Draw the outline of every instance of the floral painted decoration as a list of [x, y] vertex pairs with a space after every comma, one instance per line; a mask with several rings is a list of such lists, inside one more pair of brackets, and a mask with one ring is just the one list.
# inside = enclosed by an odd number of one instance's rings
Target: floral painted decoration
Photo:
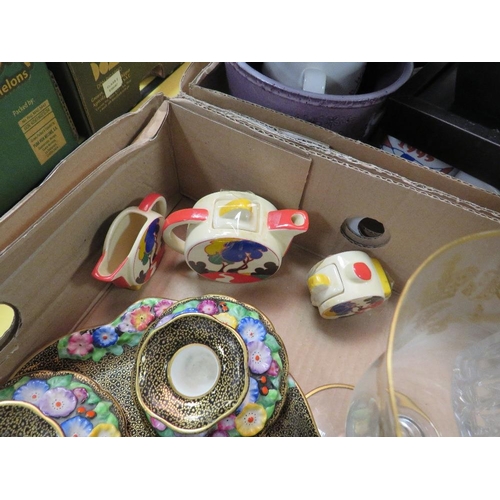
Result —
[[327, 317], [341, 317], [354, 315], [379, 306], [385, 301], [384, 297], [378, 296], [371, 296], [369, 297], [362, 298], [344, 302], [331, 307], [331, 308], [324, 313]]
[[[282, 398], [280, 387], [283, 376], [287, 376], [284, 370], [282, 356], [286, 355], [277, 339], [271, 332], [257, 311], [231, 299], [215, 296], [208, 298], [201, 298], [180, 302], [174, 306], [156, 323], [156, 328], [182, 314], [197, 312], [210, 315], [235, 329], [244, 341], [248, 351], [248, 363], [250, 375], [248, 391], [243, 401], [234, 413], [226, 417], [218, 422], [202, 435], [208, 437], [228, 437], [255, 436], [260, 433], [266, 424], [275, 413], [276, 405]], [[147, 418], [157, 434], [163, 437], [174, 437], [179, 435], [149, 414]]]
[[253, 436], [262, 430], [266, 422], [267, 416], [265, 409], [260, 405], [253, 403], [251, 403], [246, 405], [236, 418], [235, 423], [237, 429], [242, 436]]
[[58, 340], [58, 353], [60, 358], [65, 358], [83, 360], [91, 359], [97, 363], [106, 354], [122, 355], [123, 351], [123, 345], [133, 347], [138, 344], [144, 332], [150, 324], [161, 316], [165, 310], [174, 304], [173, 300], [158, 298], [148, 298], [131, 305], [127, 310], [111, 323], [97, 327], [72, 333]]
[[122, 435], [121, 429], [124, 425], [124, 420], [118, 417], [112, 401], [108, 400], [97, 392], [79, 376], [70, 372], [59, 372], [49, 373], [40, 372], [24, 376], [12, 384], [0, 390], [0, 401], [21, 401], [32, 404], [61, 427], [65, 437], [98, 437], [109, 436], [118, 437]]
[[162, 238], [162, 231], [159, 217], [150, 224], [142, 236], [137, 255], [137, 260], [134, 264], [134, 273], [137, 286], [130, 288], [138, 289], [148, 281], [158, 266], [163, 256], [164, 250], [164, 244]]
[[254, 241], [237, 238], [220, 238], [210, 241], [207, 246], [205, 241], [192, 248], [188, 256], [188, 265], [195, 271], [205, 278], [222, 282], [243, 283], [257, 282], [268, 278], [277, 272], [279, 268], [279, 258], [265, 246]]

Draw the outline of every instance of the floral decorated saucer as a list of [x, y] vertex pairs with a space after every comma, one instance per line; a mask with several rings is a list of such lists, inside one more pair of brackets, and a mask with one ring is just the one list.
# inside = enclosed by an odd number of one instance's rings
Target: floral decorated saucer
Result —
[[247, 349], [241, 337], [230, 327], [212, 316], [196, 313], [189, 313], [180, 315], [148, 331], [141, 342], [136, 359], [135, 370], [135, 394], [140, 405], [148, 415], [178, 433], [191, 434], [203, 432], [236, 410], [247, 393], [249, 382]]
[[[126, 416], [128, 432], [135, 437], [174, 436], [190, 436], [177, 433], [152, 417], [147, 419], [143, 410], [137, 403], [130, 379], [135, 364], [136, 348], [124, 348], [122, 354], [98, 356], [97, 362], [88, 351], [88, 345], [79, 355], [75, 350], [73, 355], [69, 355], [67, 347], [70, 334], [61, 341], [56, 341], [36, 355], [19, 370], [19, 376], [37, 371], [46, 370], [68, 371], [78, 372], [99, 384], [104, 389], [112, 393]], [[269, 375], [266, 383], [258, 382], [259, 395], [256, 402], [266, 407], [266, 413], [273, 415], [266, 421], [264, 430], [258, 433], [258, 437], [319, 437], [319, 433], [306, 398], [292, 376], [285, 377], [286, 398], [274, 397], [278, 390], [269, 389], [269, 381], [273, 381], [273, 385], [281, 387], [282, 378], [278, 384], [276, 375]], [[118, 330], [122, 336], [126, 332], [138, 342], [148, 327], [160, 318], [164, 310], [174, 304], [173, 300], [162, 298], [147, 298], [135, 302], [109, 324], [119, 326]], [[200, 434], [208, 437], [241, 436], [235, 424], [236, 412], [217, 423], [214, 428]], [[237, 314], [237, 302], [232, 299], [227, 301], [220, 297], [212, 298], [218, 305], [220, 314], [233, 310], [232, 315]], [[267, 319], [249, 306], [243, 306], [246, 314], [262, 320], [267, 329]], [[269, 343], [274, 331], [271, 325], [266, 337]], [[280, 376], [286, 372], [288, 364], [284, 363]], [[89, 328], [80, 332], [90, 332], [97, 328]], [[275, 374], [274, 369], [267, 373]], [[278, 348], [280, 340], [276, 337]], [[267, 397], [263, 394], [268, 390]], [[111, 353], [105, 350], [104, 354]], [[202, 308], [201, 303], [197, 305]]]
[[[58, 427], [64, 437], [117, 437], [128, 434], [125, 416], [118, 404], [111, 395], [102, 389], [92, 380], [80, 374], [68, 371], [38, 371], [25, 374], [0, 390], [0, 400], [13, 414], [16, 403], [23, 403], [36, 417], [30, 416], [31, 423], [35, 417], [38, 423], [40, 435], [45, 435], [48, 421], [52, 423], [53, 432]], [[21, 412], [16, 411], [19, 419], [26, 417], [26, 411]], [[21, 420], [17, 420], [19, 427], [24, 425]], [[44, 420], [45, 424], [40, 426], [40, 420]], [[31, 432], [37, 432], [33, 426]]]
[[60, 426], [53, 420], [45, 415], [33, 404], [22, 401], [0, 401], [0, 437], [64, 437], [64, 434]]
[[[216, 319], [234, 329], [244, 342], [248, 357], [249, 381], [247, 390], [243, 400], [235, 410], [210, 427], [196, 434], [198, 436], [227, 436], [231, 437], [246, 436], [257, 436], [276, 421], [284, 404], [288, 386], [288, 358], [284, 344], [267, 317], [255, 308], [227, 296], [210, 294], [199, 297], [185, 299], [177, 302], [167, 309], [159, 319], [149, 327], [154, 331], [181, 315], [190, 314], [199, 314]], [[147, 419], [159, 436], [170, 437], [182, 435], [147, 411]], [[149, 334], [149, 330], [144, 336], [144, 342]]]

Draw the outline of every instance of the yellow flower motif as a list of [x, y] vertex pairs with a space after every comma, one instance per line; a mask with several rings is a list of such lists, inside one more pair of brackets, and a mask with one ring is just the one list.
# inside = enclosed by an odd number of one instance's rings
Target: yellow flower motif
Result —
[[323, 316], [328, 317], [336, 317], [338, 316], [336, 312], [332, 310], [327, 310], [323, 312]]
[[263, 429], [267, 419], [267, 414], [265, 410], [261, 405], [254, 403], [248, 403], [243, 409], [239, 415], [235, 419], [236, 430], [240, 433], [241, 436], [248, 437], [254, 436]]
[[224, 248], [226, 243], [236, 240], [233, 238], [219, 238], [221, 239], [214, 240], [208, 245], [205, 248], [205, 252], [209, 255], [215, 255], [221, 252]]
[[228, 313], [219, 313], [221, 314], [214, 315], [214, 317], [223, 323], [235, 329], [238, 325], [238, 320], [232, 315]]
[[138, 257], [141, 262], [146, 253], [146, 237], [147, 231], [146, 231], [143, 236], [139, 245], [139, 250]]
[[121, 437], [120, 431], [112, 424], [108, 423], [100, 423], [93, 429], [89, 435], [89, 437]]

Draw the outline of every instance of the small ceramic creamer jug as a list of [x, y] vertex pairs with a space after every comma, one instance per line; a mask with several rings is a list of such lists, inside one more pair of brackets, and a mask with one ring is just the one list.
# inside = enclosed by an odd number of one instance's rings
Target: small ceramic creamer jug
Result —
[[92, 272], [92, 276], [101, 281], [110, 282], [119, 287], [137, 290], [148, 281], [156, 269], [164, 253], [164, 245], [162, 237], [163, 226], [167, 210], [167, 204], [164, 197], [156, 193], [151, 193], [142, 200], [138, 207], [130, 207], [120, 212], [111, 225], [107, 233], [104, 244], [103, 252]]
[[[164, 240], [171, 248], [184, 255], [188, 266], [203, 277], [212, 280], [230, 283], [246, 283], [259, 281], [268, 278], [277, 272], [281, 265], [282, 260], [294, 236], [307, 231], [309, 223], [308, 214], [302, 210], [287, 209], [279, 210], [267, 200], [250, 192], [232, 191], [220, 191], [201, 198], [192, 208], [179, 210], [170, 214], [165, 221], [163, 236]], [[187, 226], [185, 241], [175, 234], [174, 229], [183, 225]]]

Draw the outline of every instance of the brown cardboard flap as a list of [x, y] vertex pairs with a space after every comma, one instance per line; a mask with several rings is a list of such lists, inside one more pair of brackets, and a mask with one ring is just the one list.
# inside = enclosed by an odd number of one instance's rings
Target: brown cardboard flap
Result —
[[333, 150], [369, 164], [373, 164], [416, 182], [432, 187], [456, 197], [495, 211], [500, 212], [500, 196], [464, 182], [460, 180], [395, 156], [367, 144], [346, 137], [308, 122], [275, 111], [234, 97], [229, 94], [223, 63], [214, 62], [210, 63], [192, 63], [181, 81], [181, 90], [189, 96], [217, 107], [245, 115], [278, 128], [321, 142]]
[[92, 137], [91, 147], [86, 143], [78, 148], [60, 162], [45, 180], [25, 197], [0, 219], [0, 253], [35, 222], [67, 193], [76, 186], [99, 165], [128, 145], [151, 119], [163, 101], [163, 97], [159, 96], [152, 99], [136, 112], [119, 118], [112, 125], [108, 125]]
[[193, 62], [189, 64], [180, 81], [180, 90], [184, 93], [190, 95], [190, 86], [197, 85], [218, 66], [221, 63], [215, 62]]
[[[0, 351], [0, 381], [11, 374], [20, 364], [43, 347], [72, 330], [75, 324], [91, 305], [106, 289], [106, 285], [92, 278], [90, 274], [100, 255], [106, 233], [112, 221], [119, 212], [129, 206], [136, 206], [144, 196], [154, 191], [166, 195], [168, 208], [172, 209], [180, 199], [170, 138], [166, 128], [166, 114], [163, 127], [147, 140], [143, 138], [111, 156], [114, 146], [104, 151], [98, 150], [106, 147], [106, 141], [99, 140], [109, 134], [112, 139], [115, 126], [122, 128], [118, 121], [87, 141], [82, 147], [84, 155], [110, 156], [60, 199], [0, 255], [0, 275], [5, 278], [0, 285], [0, 297], [20, 310], [22, 325], [16, 336]], [[78, 157], [68, 158], [68, 168], [78, 166]], [[138, 130], [129, 122], [128, 134], [135, 136]], [[54, 181], [59, 177], [55, 172]]]
[[[323, 144], [308, 140], [306, 141], [299, 138], [295, 140], [305, 142], [311, 151], [315, 151], [317, 155], [331, 160], [347, 168], [365, 172], [370, 175], [383, 179], [390, 183], [402, 186], [432, 198], [438, 199], [444, 202], [464, 209], [497, 222], [500, 222], [500, 212], [496, 211], [473, 202], [468, 199], [464, 199], [437, 188], [411, 179], [378, 166], [372, 163], [368, 163], [353, 157], [339, 153], [329, 148], [325, 148]], [[436, 174], [438, 175], [445, 176], [445, 174]]]
[[[308, 211], [310, 218], [310, 228], [308, 232], [295, 238], [295, 242], [310, 251], [324, 256], [348, 250], [364, 250], [380, 261], [395, 281], [395, 290], [400, 291], [412, 273], [424, 259], [443, 245], [460, 237], [477, 232], [500, 228], [500, 213], [493, 218], [465, 208], [459, 204], [453, 204], [434, 193], [430, 194], [409, 184], [398, 183], [379, 175], [340, 164], [319, 157], [314, 159], [303, 200], [302, 209]], [[382, 223], [390, 238], [388, 242], [379, 248], [363, 248], [349, 241], [341, 232], [341, 226], [346, 219], [356, 217], [370, 217]]]
[[262, 137], [247, 127], [241, 126], [211, 112], [211, 117], [201, 116], [207, 112], [195, 104], [183, 101], [179, 103], [174, 99], [171, 104], [175, 110], [171, 133], [176, 137], [173, 141], [181, 190], [184, 195], [194, 200], [213, 192], [224, 189], [230, 189], [253, 192], [267, 199], [279, 208], [299, 208], [311, 163], [311, 157], [296, 147], [291, 147], [282, 141]]

